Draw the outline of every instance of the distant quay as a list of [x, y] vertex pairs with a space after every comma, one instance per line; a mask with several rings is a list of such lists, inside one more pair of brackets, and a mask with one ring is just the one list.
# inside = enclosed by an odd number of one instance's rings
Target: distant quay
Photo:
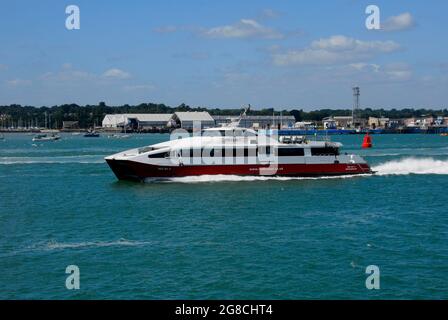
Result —
[[[297, 135], [306, 136], [312, 136], [316, 135], [320, 136], [331, 135], [352, 135], [369, 133], [370, 134], [448, 134], [448, 127], [431, 127], [427, 128], [408, 128], [386, 129], [304, 129], [292, 128], [270, 129], [257, 129], [258, 132], [268, 134], [268, 135], [277, 134], [283, 136], [293, 136]], [[78, 132], [83, 133], [89, 131], [86, 129], [56, 129], [34, 128], [30, 129], [24, 128], [0, 128], [0, 133], [57, 133], [62, 132], [71, 133]], [[149, 129], [135, 130], [126, 129], [128, 133], [142, 134], [159, 133], [170, 133], [177, 128], [147, 128]], [[110, 133], [122, 133], [125, 131], [121, 128], [108, 128], [96, 127], [95, 130], [99, 132]], [[192, 132], [192, 129], [186, 129], [186, 131]]]
[[[38, 107], [16, 105], [0, 106], [0, 132], [14, 132], [37, 133], [50, 129], [62, 132], [84, 132], [89, 129], [115, 133], [121, 132], [134, 133], [166, 133], [179, 128], [190, 132], [197, 129], [192, 128], [199, 123], [201, 128], [215, 127], [228, 124], [240, 113], [240, 109], [193, 107], [183, 104], [176, 107], [170, 107], [163, 104], [144, 103], [133, 106], [107, 106], [103, 101], [96, 105], [81, 106], [74, 104], [46, 107]], [[266, 130], [278, 129], [280, 134], [309, 135], [327, 135], [360, 134], [368, 132], [374, 134], [437, 134], [448, 133], [448, 109], [442, 107], [438, 109], [373, 109], [369, 108], [352, 110], [348, 109], [324, 109], [309, 111], [305, 111], [301, 109], [277, 110], [270, 108], [261, 108], [257, 110], [250, 110], [240, 124], [243, 127], [261, 131]]]

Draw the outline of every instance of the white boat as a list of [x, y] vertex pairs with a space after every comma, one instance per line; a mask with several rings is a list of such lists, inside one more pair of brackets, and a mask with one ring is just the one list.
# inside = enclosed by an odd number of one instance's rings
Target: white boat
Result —
[[100, 134], [97, 132], [93, 130], [90, 130], [84, 134], [84, 137], [100, 137]]
[[303, 137], [291, 137], [279, 139], [271, 136], [260, 135], [254, 130], [239, 127], [240, 120], [245, 114], [246, 110], [238, 120], [224, 127], [206, 129], [197, 134], [180, 139], [176, 135], [169, 141], [148, 146], [129, 150], [106, 157], [106, 161], [119, 180], [143, 180], [147, 178], [159, 178], [210, 175], [233, 175], [300, 176], [326, 176], [364, 174], [373, 173], [365, 160], [356, 154], [340, 154], [341, 143], [325, 141], [311, 141]]
[[62, 138], [58, 135], [52, 134], [53, 135], [44, 134], [40, 134], [33, 137], [32, 141], [54, 141], [59, 140]]
[[125, 134], [111, 134], [113, 135], [109, 135], [108, 138], [122, 139], [126, 139], [131, 138], [131, 135]]

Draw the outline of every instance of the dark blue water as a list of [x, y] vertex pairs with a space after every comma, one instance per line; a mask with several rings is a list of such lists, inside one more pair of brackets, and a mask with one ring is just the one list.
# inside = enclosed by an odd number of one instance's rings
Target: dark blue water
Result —
[[[118, 151], [166, 140], [168, 135], [142, 135], [122, 140], [64, 135], [61, 141], [32, 144], [31, 136], [6, 134], [6, 140], [0, 143], [0, 298], [53, 299], [91, 298], [108, 299], [118, 298], [259, 299], [371, 299], [448, 298], [448, 138], [434, 135], [374, 135], [374, 150], [360, 150], [362, 136], [337, 136], [332, 139], [344, 143], [346, 151], [354, 151], [364, 156], [378, 172], [376, 176], [308, 179], [265, 179], [229, 177], [184, 178], [169, 182], [136, 183], [118, 182], [101, 158]], [[82, 289], [70, 291], [65, 288], [65, 267], [73, 264], [80, 268]], [[367, 290], [365, 268], [369, 265], [378, 265], [381, 273], [381, 290]]]

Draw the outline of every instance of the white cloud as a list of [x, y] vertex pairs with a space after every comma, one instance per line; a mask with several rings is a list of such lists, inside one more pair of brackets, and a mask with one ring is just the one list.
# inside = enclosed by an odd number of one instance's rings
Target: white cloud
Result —
[[389, 64], [384, 67], [384, 72], [390, 80], [399, 81], [403, 81], [410, 80], [412, 76], [412, 71], [409, 65], [408, 65], [404, 63], [397, 63], [393, 64]]
[[73, 67], [71, 63], [65, 63], [63, 64], [62, 65], [62, 69], [68, 70], [73, 68], [71, 67]]
[[195, 51], [197, 52], [187, 52], [183, 51], [185, 52], [178, 52], [171, 55], [171, 57], [178, 59], [184, 59], [201, 60], [205, 60], [210, 58], [210, 54], [207, 52]]
[[139, 90], [148, 91], [156, 89], [154, 88], [156, 87], [150, 84], [141, 84], [139, 85], [128, 85], [123, 87], [124, 90], [127, 91], [141, 91]]
[[291, 65], [307, 65], [334, 64], [340, 62], [358, 62], [372, 57], [379, 54], [393, 52], [401, 49], [400, 45], [392, 41], [364, 41], [355, 39], [340, 35], [336, 35], [329, 38], [320, 39], [312, 42], [309, 48], [297, 50], [290, 50], [282, 53], [280, 52], [273, 54], [273, 58], [274, 64], [282, 66]]
[[392, 63], [381, 65], [371, 63], [359, 62], [361, 63], [356, 63], [326, 68], [327, 74], [325, 75], [333, 80], [339, 81], [339, 79], [357, 79], [363, 83], [377, 83], [404, 82], [412, 79], [413, 73], [411, 66], [406, 63], [401, 62], [397, 63]]
[[131, 76], [129, 73], [117, 68], [113, 68], [106, 71], [102, 74], [102, 77], [106, 79], [115, 79], [119, 80], [126, 79], [130, 78]]
[[311, 47], [313, 49], [321, 49], [329, 51], [343, 51], [366, 52], [391, 52], [397, 50], [400, 46], [396, 43], [392, 41], [363, 41], [341, 35], [336, 35], [329, 38], [325, 38], [312, 42]]
[[268, 9], [264, 9], [261, 11], [260, 18], [265, 19], [271, 19], [278, 18], [280, 15], [280, 13], [272, 9], [266, 8]]
[[32, 82], [29, 80], [17, 79], [13, 79], [11, 80], [7, 80], [6, 83], [10, 86], [18, 87], [19, 86], [26, 86], [31, 84]]
[[47, 72], [43, 74], [39, 77], [40, 80], [62, 82], [67, 81], [71, 82], [78, 81], [84, 81], [94, 79], [96, 76], [92, 74], [85, 71], [73, 69], [73, 66], [69, 63], [65, 63], [61, 66], [61, 70], [57, 72]]
[[379, 72], [380, 68], [380, 66], [376, 64], [370, 64], [361, 62], [359, 63], [355, 63], [349, 64], [349, 68], [350, 67], [358, 71], [368, 71]]
[[62, 70], [64, 71], [56, 72], [47, 72], [40, 76], [41, 81], [42, 80], [46, 80], [62, 82], [63, 81], [70, 81], [93, 79], [94, 75], [88, 73], [88, 72], [76, 70]]
[[62, 82], [66, 81], [71, 82], [87, 81], [114, 80], [122, 80], [131, 78], [131, 74], [120, 69], [115, 68], [107, 69], [104, 73], [100, 75], [80, 70], [75, 70], [70, 63], [66, 63], [62, 65], [60, 70], [56, 72], [47, 72], [40, 76], [40, 80]]
[[415, 26], [416, 24], [414, 17], [408, 12], [397, 15], [397, 16], [390, 16], [382, 25], [381, 28], [384, 31], [400, 31], [407, 30]]
[[204, 31], [203, 35], [210, 38], [255, 38], [274, 39], [278, 39], [283, 38], [283, 35], [271, 28], [262, 25], [256, 21], [252, 19], [241, 19], [240, 21], [232, 25], [228, 25], [215, 27]]
[[177, 31], [178, 31], [179, 28], [175, 26], [161, 26], [163, 27], [158, 27], [152, 30], [155, 31], [153, 32], [164, 34], [169, 33], [173, 33]]

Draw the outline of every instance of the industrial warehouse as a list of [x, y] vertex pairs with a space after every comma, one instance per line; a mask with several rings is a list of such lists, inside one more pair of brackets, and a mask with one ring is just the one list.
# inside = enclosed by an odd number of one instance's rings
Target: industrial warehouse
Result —
[[[193, 130], [195, 123], [200, 123], [201, 128], [207, 128], [224, 125], [229, 123], [239, 115], [231, 116], [226, 116], [220, 115], [212, 116], [207, 112], [176, 112], [172, 114], [109, 114], [105, 116], [102, 122], [102, 129], [107, 130], [114, 131], [123, 129], [138, 132], [163, 132], [177, 128], [181, 128], [189, 131]], [[246, 128], [263, 129], [275, 127], [293, 127], [295, 123], [295, 116], [288, 115], [286, 116], [247, 116], [241, 121], [240, 125]]]

